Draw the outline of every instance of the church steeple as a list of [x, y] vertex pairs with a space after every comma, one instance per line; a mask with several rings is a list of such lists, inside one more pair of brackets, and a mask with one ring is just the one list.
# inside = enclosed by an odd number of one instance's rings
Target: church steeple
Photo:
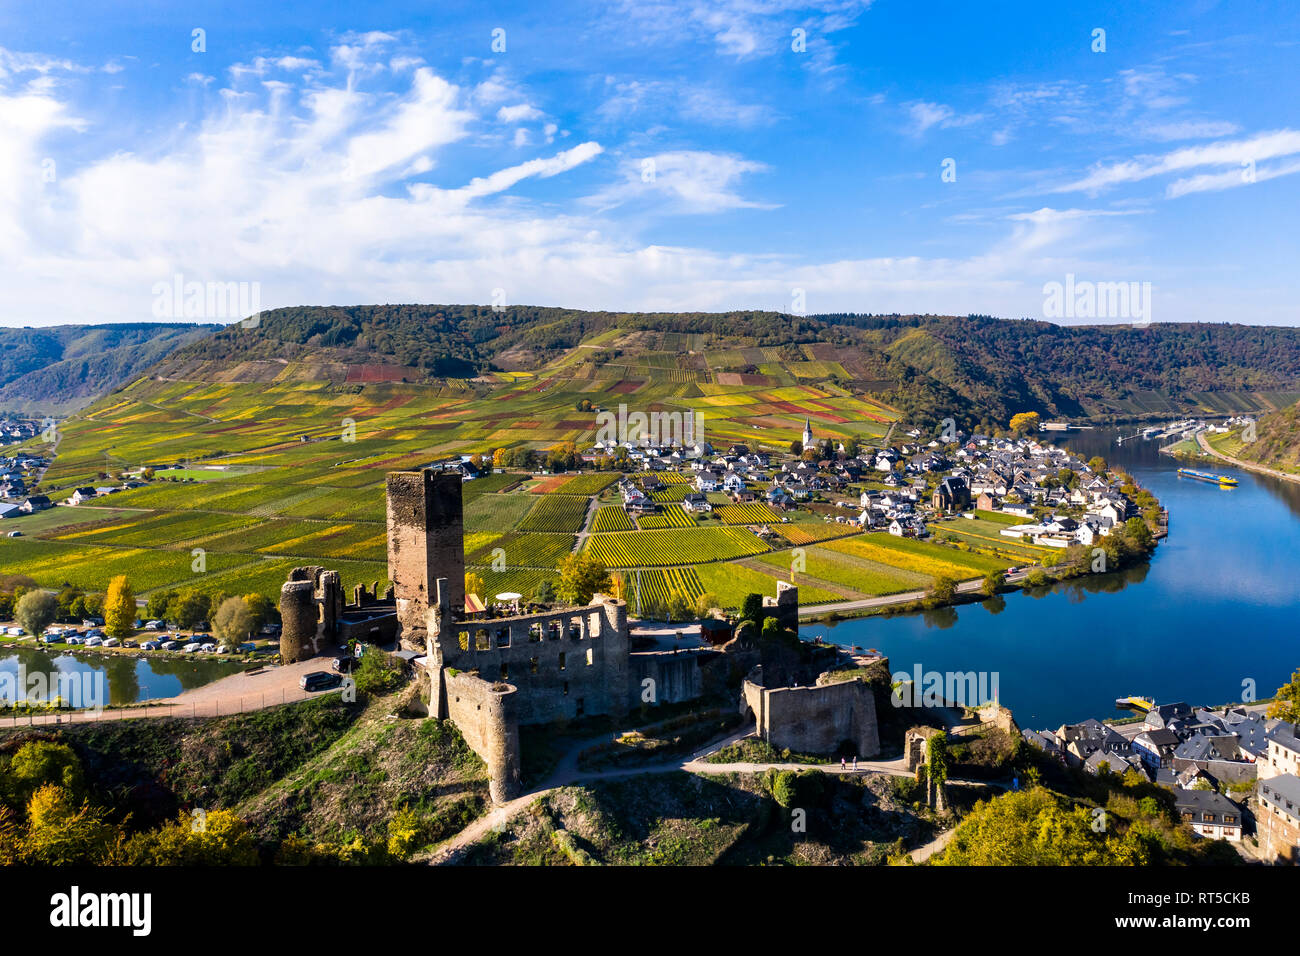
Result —
[[805, 449], [812, 447], [814, 440], [809, 419], [806, 419], [802, 439], [802, 444]]

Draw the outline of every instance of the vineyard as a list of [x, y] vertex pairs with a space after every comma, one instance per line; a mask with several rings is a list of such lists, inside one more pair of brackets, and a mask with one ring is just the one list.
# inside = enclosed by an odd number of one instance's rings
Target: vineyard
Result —
[[641, 517], [636, 520], [641, 529], [688, 528], [696, 527], [697, 523], [692, 515], [688, 513], [679, 505], [671, 504], [664, 506], [659, 514]]
[[549, 532], [567, 532], [576, 533], [582, 529], [589, 503], [589, 498], [558, 494], [552, 494], [539, 498], [518, 526], [520, 531]]
[[714, 512], [725, 524], [766, 524], [781, 521], [781, 516], [771, 506], [764, 503], [752, 503], [748, 504], [731, 504], [718, 507]]
[[586, 540], [585, 552], [611, 568], [660, 567], [716, 561], [762, 553], [768, 548], [753, 534], [743, 529], [725, 528], [691, 528], [594, 534]]
[[592, 522], [592, 531], [597, 532], [628, 531], [635, 530], [636, 526], [621, 506], [613, 505], [605, 505], [598, 508]]

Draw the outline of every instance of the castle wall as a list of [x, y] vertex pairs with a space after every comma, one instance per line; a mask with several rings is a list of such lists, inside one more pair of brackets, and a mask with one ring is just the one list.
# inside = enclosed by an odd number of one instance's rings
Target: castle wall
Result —
[[519, 694], [515, 688], [507, 684], [494, 684], [469, 674], [443, 671], [447, 717], [453, 721], [468, 745], [487, 765], [491, 798], [497, 804], [517, 797], [521, 790], [518, 721], [515, 709]]
[[[635, 653], [630, 656], [631, 672], [628, 684], [628, 703], [630, 707], [639, 707], [643, 703], [661, 704], [682, 702], [699, 698], [705, 694], [705, 665], [720, 655], [710, 652], [683, 651], [676, 654], [658, 652], [652, 653]], [[643, 700], [649, 688], [653, 690], [653, 701]], [[653, 681], [651, 685], [646, 684], [646, 680]]]
[[874, 695], [870, 684], [860, 680], [850, 680], [809, 687], [763, 688], [746, 679], [743, 692], [746, 703], [755, 715], [758, 731], [775, 748], [810, 753], [831, 753], [844, 741], [852, 741], [858, 755], [863, 758], [878, 755], [880, 748]]
[[440, 633], [429, 643], [434, 665], [476, 671], [484, 681], [508, 681], [519, 691], [513, 709], [521, 724], [534, 724], [601, 714], [621, 715], [627, 712], [630, 639], [625, 602], [597, 595], [590, 606], [516, 617], [463, 621], [434, 622]]

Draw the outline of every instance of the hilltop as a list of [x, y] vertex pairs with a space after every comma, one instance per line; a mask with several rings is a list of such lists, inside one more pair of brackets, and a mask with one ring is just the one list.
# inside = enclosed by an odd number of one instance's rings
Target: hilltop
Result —
[[31, 416], [58, 416], [70, 414], [133, 378], [177, 348], [207, 336], [221, 326], [159, 322], [92, 325], [68, 325], [43, 328], [0, 329], [0, 410]]
[[340, 307], [301, 307], [268, 311], [254, 329], [234, 325], [172, 353], [147, 373], [154, 380], [246, 383], [329, 381], [335, 385], [386, 382], [438, 384], [447, 379], [500, 385], [518, 372], [572, 379], [672, 379], [682, 384], [777, 386], [827, 382], [882, 401], [916, 423], [950, 417], [974, 426], [1002, 422], [1017, 411], [1034, 410], [1048, 417], [1103, 419], [1269, 411], [1300, 399], [1300, 329], [1237, 325], [1061, 326], [1046, 322], [973, 316], [793, 315], [769, 312], [685, 313], [617, 313], [523, 306], [387, 305]]

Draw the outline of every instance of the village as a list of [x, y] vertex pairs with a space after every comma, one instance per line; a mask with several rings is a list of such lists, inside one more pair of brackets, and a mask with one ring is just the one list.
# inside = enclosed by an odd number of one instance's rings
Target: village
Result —
[[763, 502], [783, 513], [804, 506], [823, 513], [826, 520], [903, 537], [927, 538], [927, 523], [978, 510], [1026, 519], [1002, 529], [1001, 535], [1050, 548], [1065, 548], [1074, 543], [1089, 546], [1141, 512], [1140, 503], [1123, 490], [1129, 479], [1108, 473], [1100, 460], [1087, 461], [1029, 436], [997, 437], [955, 430], [950, 442], [924, 438], [913, 428], [902, 443], [879, 448], [833, 447], [828, 440], [818, 444], [807, 422], [802, 441], [794, 443], [789, 455], [775, 455], [734, 444], [721, 453], [705, 441], [693, 446], [651, 444], [646, 440], [598, 443], [583, 456], [592, 465], [610, 457], [641, 473], [639, 481], [630, 476], [619, 483], [624, 509], [633, 517], [657, 514], [659, 506], [652, 496], [664, 487], [656, 473], [683, 472], [691, 475], [693, 488], [680, 503], [687, 513], [708, 514], [714, 507], [707, 495], [720, 492], [736, 504]]
[[1184, 702], [1157, 705], [1150, 698], [1117, 699], [1116, 704], [1143, 712], [1140, 720], [1113, 724], [1091, 719], [1050, 730], [1023, 730], [1024, 741], [1068, 766], [1092, 774], [1136, 774], [1172, 791], [1180, 818], [1200, 837], [1231, 842], [1245, 858], [1275, 863], [1300, 860], [1300, 728], [1294, 723], [1266, 716], [1263, 704], [1239, 705], [1216, 710], [1195, 708]]

